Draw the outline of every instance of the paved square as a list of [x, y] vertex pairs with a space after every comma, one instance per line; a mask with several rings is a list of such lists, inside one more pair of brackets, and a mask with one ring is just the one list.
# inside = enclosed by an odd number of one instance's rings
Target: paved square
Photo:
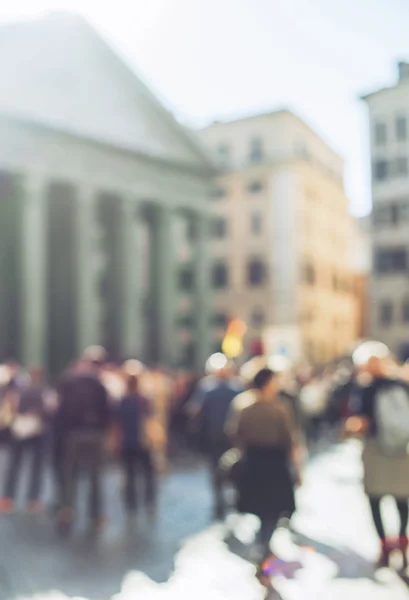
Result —
[[[0, 533], [2, 544], [0, 563], [0, 600], [15, 600], [25, 598], [54, 598], [52, 591], [58, 592], [55, 598], [80, 597], [92, 600], [132, 600], [137, 597], [147, 600], [175, 600], [209, 598], [213, 600], [261, 600], [265, 594], [254, 578], [254, 568], [250, 563], [230, 552], [223, 540], [226, 531], [223, 526], [210, 524], [211, 499], [205, 466], [199, 462], [193, 466], [179, 468], [162, 482], [160, 504], [157, 518], [153, 521], [142, 511], [134, 521], [128, 521], [122, 511], [120, 475], [115, 468], [111, 469], [105, 481], [109, 524], [101, 538], [95, 539], [87, 533], [84, 513], [79, 520], [78, 527], [70, 539], [62, 540], [56, 535], [51, 517], [45, 515], [34, 517], [20, 513], [0, 516]], [[301, 563], [302, 568], [294, 573], [292, 579], [279, 578], [276, 583], [284, 600], [364, 600], [402, 600], [409, 597], [408, 589], [392, 571], [382, 572], [375, 577], [372, 565], [377, 553], [377, 543], [366, 501], [360, 484], [361, 472], [358, 445], [350, 444], [329, 449], [313, 458], [306, 472], [304, 484], [298, 494], [299, 511], [294, 519], [295, 534], [293, 538], [284, 530], [279, 530], [273, 539], [273, 546], [284, 559]], [[255, 521], [250, 517], [233, 517], [228, 522], [244, 541], [251, 538]], [[384, 508], [391, 534], [396, 534], [397, 517], [386, 499]]]

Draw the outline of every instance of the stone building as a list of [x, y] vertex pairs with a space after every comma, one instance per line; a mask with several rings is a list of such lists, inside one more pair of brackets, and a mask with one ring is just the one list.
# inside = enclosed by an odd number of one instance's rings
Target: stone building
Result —
[[355, 242], [355, 230], [343, 185], [343, 161], [304, 121], [286, 109], [229, 122], [215, 123], [202, 132], [203, 140], [225, 167], [213, 202], [216, 215], [213, 227], [213, 260], [212, 277], [215, 290], [215, 338], [221, 335], [224, 323], [234, 315], [248, 324], [248, 348], [259, 338], [264, 339], [268, 351], [286, 354], [296, 360], [307, 359], [320, 365], [348, 351], [358, 335], [359, 327], [358, 302], [354, 288], [354, 260], [350, 245]]
[[36, 21], [14, 23], [0, 28], [0, 277], [0, 360], [13, 356], [29, 366], [45, 366], [55, 374], [90, 344], [103, 344], [113, 357], [136, 356], [147, 362], [168, 365], [202, 366], [210, 350], [209, 328], [211, 292], [208, 283], [208, 245], [209, 199], [215, 169], [195, 139], [164, 108], [126, 64], [86, 22], [73, 14], [52, 14]]
[[370, 133], [370, 147], [372, 167], [372, 192], [373, 206], [370, 232], [372, 247], [373, 268], [370, 280], [370, 332], [371, 336], [384, 342], [403, 359], [409, 358], [409, 168], [409, 63], [402, 62], [398, 66], [398, 81], [396, 85], [373, 92], [364, 97], [368, 108]]
[[359, 317], [358, 338], [362, 340], [369, 338], [370, 305], [369, 288], [369, 282], [371, 271], [372, 257], [370, 232], [371, 222], [371, 214], [356, 219], [355, 242], [351, 247], [353, 257], [354, 273], [354, 284], [355, 292], [358, 302], [358, 313]]

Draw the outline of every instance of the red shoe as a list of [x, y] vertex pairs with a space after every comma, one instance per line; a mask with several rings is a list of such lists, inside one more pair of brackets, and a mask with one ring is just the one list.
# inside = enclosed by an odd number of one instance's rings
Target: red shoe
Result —
[[409, 540], [407, 536], [401, 536], [399, 539], [399, 550], [401, 551], [402, 555], [402, 572], [406, 572], [408, 568], [409, 563], [408, 560], [408, 556]]
[[43, 506], [41, 502], [37, 500], [31, 500], [33, 501], [29, 501], [27, 507], [27, 511], [31, 514], [38, 514], [42, 512], [43, 512]]
[[377, 569], [386, 568], [389, 566], [390, 554], [391, 550], [390, 545], [387, 540], [382, 540], [381, 545], [381, 553], [379, 558], [377, 562], [376, 563], [376, 567]]
[[14, 501], [10, 498], [1, 498], [0, 501], [0, 513], [10, 513], [14, 511]]

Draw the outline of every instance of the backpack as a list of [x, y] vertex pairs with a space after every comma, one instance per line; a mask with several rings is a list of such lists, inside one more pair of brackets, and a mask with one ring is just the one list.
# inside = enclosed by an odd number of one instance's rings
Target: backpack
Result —
[[378, 442], [385, 455], [394, 456], [403, 456], [408, 453], [409, 439], [409, 396], [407, 390], [402, 385], [396, 384], [380, 390], [376, 395], [375, 418], [376, 416]]

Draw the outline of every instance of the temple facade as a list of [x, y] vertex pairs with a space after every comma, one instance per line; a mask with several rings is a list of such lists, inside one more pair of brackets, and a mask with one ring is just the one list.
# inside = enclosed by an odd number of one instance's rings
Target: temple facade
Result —
[[133, 356], [154, 365], [201, 367], [212, 348], [209, 336], [211, 293], [209, 282], [209, 206], [214, 168], [194, 138], [170, 115], [131, 70], [85, 21], [70, 15], [54, 15], [35, 21], [0, 28], [0, 66], [6, 70], [0, 89], [0, 360], [14, 357], [29, 367], [43, 367], [56, 374], [89, 345], [101, 343], [115, 360]]

